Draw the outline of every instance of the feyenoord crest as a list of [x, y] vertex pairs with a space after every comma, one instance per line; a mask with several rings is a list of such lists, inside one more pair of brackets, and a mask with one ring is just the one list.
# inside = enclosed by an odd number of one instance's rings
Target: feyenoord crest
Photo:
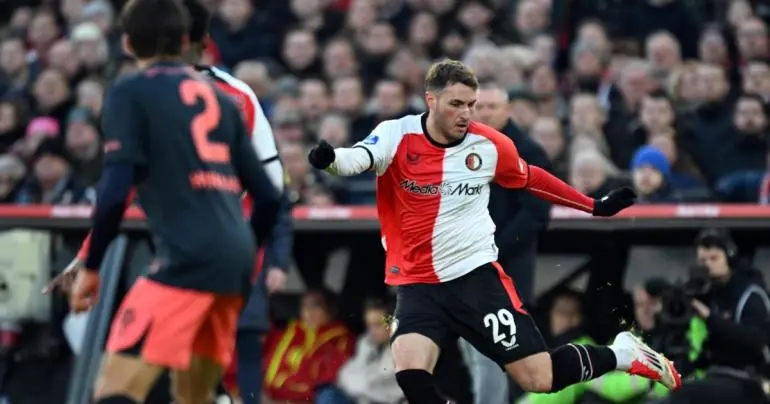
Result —
[[480, 169], [482, 165], [482, 160], [480, 156], [476, 153], [470, 153], [467, 157], [466, 155], [465, 163], [467, 168], [472, 171], [476, 171]]

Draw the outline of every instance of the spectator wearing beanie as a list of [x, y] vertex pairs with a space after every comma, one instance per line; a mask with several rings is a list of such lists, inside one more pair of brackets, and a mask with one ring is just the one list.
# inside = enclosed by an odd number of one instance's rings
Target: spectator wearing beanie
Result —
[[668, 181], [671, 173], [671, 168], [664, 154], [658, 149], [652, 146], [644, 146], [637, 150], [633, 156], [631, 166], [633, 186], [639, 196], [638, 203], [662, 203], [669, 202], [672, 195], [672, 190]]
[[43, 140], [48, 139], [57, 139], [60, 132], [60, 127], [59, 123], [56, 119], [49, 117], [39, 117], [30, 121], [26, 128], [25, 136], [14, 144], [11, 149], [11, 153], [16, 155], [27, 161], [31, 158]]
[[35, 151], [33, 158], [32, 171], [25, 183], [20, 190], [16, 202], [20, 204], [39, 204], [68, 205], [88, 203], [92, 203], [95, 196], [93, 190], [81, 186], [72, 175], [72, 170], [63, 146], [58, 139], [44, 139]]
[[99, 127], [97, 122], [91, 111], [85, 108], [74, 108], [69, 115], [64, 135], [64, 142], [68, 156], [70, 157], [73, 169], [73, 174], [80, 184], [91, 186], [95, 186], [101, 176], [102, 162], [102, 149], [100, 141]]
[[709, 198], [700, 190], [680, 190], [672, 187], [670, 181], [672, 173], [671, 166], [664, 153], [654, 146], [643, 146], [636, 151], [632, 159], [631, 166], [633, 186], [639, 197], [637, 203], [669, 203], [702, 201]]

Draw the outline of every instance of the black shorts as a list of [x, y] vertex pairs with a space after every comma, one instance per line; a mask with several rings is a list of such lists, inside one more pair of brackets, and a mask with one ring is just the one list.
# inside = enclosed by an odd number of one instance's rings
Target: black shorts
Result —
[[497, 262], [483, 265], [455, 280], [434, 284], [413, 284], [399, 286], [397, 292], [397, 304], [391, 340], [402, 334], [416, 333], [428, 337], [440, 347], [456, 342], [461, 336], [483, 354], [502, 366], [534, 354], [548, 351], [545, 343], [536, 325], [521, 303], [512, 281]]

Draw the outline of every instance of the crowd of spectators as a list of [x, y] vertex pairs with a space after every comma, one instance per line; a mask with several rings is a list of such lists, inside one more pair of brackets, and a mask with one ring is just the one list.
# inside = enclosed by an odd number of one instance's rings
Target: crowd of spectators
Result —
[[[625, 182], [634, 186], [644, 203], [715, 201], [767, 203], [770, 186], [766, 173], [770, 56], [768, 29], [770, 3], [763, 0], [296, 0], [286, 1], [212, 0], [211, 43], [202, 62], [215, 64], [231, 71], [255, 90], [273, 125], [295, 202], [316, 205], [374, 203], [372, 175], [349, 179], [333, 179], [310, 170], [305, 157], [308, 146], [323, 138], [338, 147], [362, 140], [379, 121], [424, 110], [422, 77], [431, 62], [443, 57], [461, 59], [473, 68], [482, 82], [497, 82], [509, 90], [510, 116], [514, 123], [543, 147], [552, 162], [553, 172], [583, 192], [596, 196]], [[99, 117], [102, 98], [111, 81], [136, 69], [121, 49], [116, 17], [120, 4], [103, 0], [17, 1], [0, 2], [0, 202], [5, 203], [90, 204], [101, 166]]]
[[[310, 169], [306, 157], [308, 148], [322, 138], [335, 146], [348, 146], [363, 139], [382, 120], [425, 111], [423, 77], [432, 62], [447, 57], [465, 61], [484, 83], [494, 82], [507, 89], [511, 121], [545, 150], [555, 174], [586, 194], [597, 197], [621, 185], [632, 185], [643, 203], [704, 202], [770, 203], [769, 147], [770, 103], [770, 0], [204, 0], [215, 13], [210, 26], [211, 40], [201, 63], [220, 66], [248, 84], [256, 93], [272, 125], [286, 170], [293, 202], [318, 206], [374, 204], [374, 173], [352, 178], [333, 178]], [[122, 52], [117, 15], [124, 0], [0, 0], [0, 204], [91, 204], [100, 175], [102, 147], [99, 119], [104, 95], [112, 81], [136, 70], [133, 60]], [[400, 396], [379, 360], [387, 357], [384, 331], [376, 321], [366, 321], [369, 331], [359, 340], [321, 313], [312, 318], [307, 311], [283, 331], [318, 317], [329, 330], [340, 333], [321, 353], [341, 358], [316, 384], [335, 386], [355, 402], [400, 402]], [[273, 342], [285, 335], [276, 330], [267, 344], [265, 358], [278, 369], [302, 383], [316, 360], [310, 356], [303, 367], [275, 351]], [[277, 400], [305, 400], [270, 386], [270, 373], [264, 389]], [[365, 311], [375, 318], [390, 310], [384, 305], [371, 303]]]

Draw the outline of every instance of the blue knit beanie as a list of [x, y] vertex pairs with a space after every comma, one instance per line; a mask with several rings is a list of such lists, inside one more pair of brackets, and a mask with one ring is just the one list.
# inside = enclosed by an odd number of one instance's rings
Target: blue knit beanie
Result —
[[640, 147], [634, 154], [631, 165], [631, 169], [634, 170], [643, 166], [648, 165], [662, 173], [664, 177], [669, 177], [671, 173], [671, 167], [665, 155], [660, 150], [653, 146], [648, 146]]

